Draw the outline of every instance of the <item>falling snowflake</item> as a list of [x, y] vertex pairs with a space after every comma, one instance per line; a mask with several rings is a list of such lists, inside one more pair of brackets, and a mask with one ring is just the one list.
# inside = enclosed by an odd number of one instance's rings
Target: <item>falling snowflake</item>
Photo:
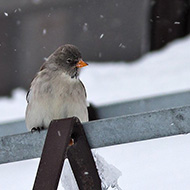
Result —
[[19, 12], [21, 12], [21, 8], [18, 8], [14, 10], [14, 13]]
[[46, 35], [47, 31], [46, 29], [43, 29], [43, 35]]
[[83, 28], [84, 33], [85, 32], [88, 31], [88, 24], [86, 23], [84, 23]]
[[8, 13], [6, 12], [3, 13], [5, 14], [3, 15], [8, 16]]
[[98, 57], [101, 58], [102, 57], [102, 53], [100, 52], [99, 51]]
[[41, 0], [33, 0], [32, 2], [35, 4], [37, 4], [41, 3]]
[[180, 23], [181, 22], [176, 22], [178, 21], [174, 22], [174, 24], [179, 25]]
[[104, 34], [101, 34], [100, 37], [101, 40], [104, 36]]
[[119, 47], [124, 49], [125, 48], [127, 47], [121, 43], [120, 42]]
[[20, 25], [21, 23], [20, 19], [19, 21], [18, 19], [16, 22], [17, 25]]

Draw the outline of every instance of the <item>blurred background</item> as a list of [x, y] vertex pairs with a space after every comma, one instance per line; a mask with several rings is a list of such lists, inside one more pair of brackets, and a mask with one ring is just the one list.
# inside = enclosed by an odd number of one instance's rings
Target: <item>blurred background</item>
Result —
[[66, 43], [74, 44], [79, 47], [85, 61], [105, 62], [112, 61], [125, 61], [129, 63], [139, 58], [146, 53], [153, 50], [158, 50], [174, 39], [182, 37], [190, 33], [190, 0], [104, 0], [100, 1], [96, 0], [32, 0], [28, 1], [22, 0], [1, 0], [0, 19], [1, 26], [0, 29], [0, 96], [9, 95], [14, 88], [21, 87], [27, 89], [36, 72], [47, 57], [59, 46]]

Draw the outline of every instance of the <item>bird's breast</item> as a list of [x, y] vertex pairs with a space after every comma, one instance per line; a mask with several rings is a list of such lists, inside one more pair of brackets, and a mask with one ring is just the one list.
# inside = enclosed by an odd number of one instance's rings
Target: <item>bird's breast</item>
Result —
[[[55, 118], [58, 118], [56, 119], [62, 118], [76, 116], [83, 121], [88, 121], [88, 115], [86, 105], [85, 89], [79, 80], [63, 75], [58, 76], [53, 78], [45, 83], [41, 85], [41, 90], [40, 88], [37, 96], [41, 97], [43, 104], [44, 108], [50, 111], [46, 111], [47, 114], [47, 112]], [[43, 96], [40, 95], [43, 94]]]

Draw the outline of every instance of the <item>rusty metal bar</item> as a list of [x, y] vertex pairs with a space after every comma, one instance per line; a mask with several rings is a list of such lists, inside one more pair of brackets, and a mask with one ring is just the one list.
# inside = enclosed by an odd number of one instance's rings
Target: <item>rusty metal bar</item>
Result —
[[[41, 189], [50, 190], [56, 190], [58, 185], [64, 161], [67, 155], [68, 150], [68, 158], [69, 160], [78, 185], [80, 190], [101, 190], [101, 182], [96, 169], [95, 163], [92, 156], [90, 148], [83, 129], [81, 124], [78, 118], [73, 117], [73, 118], [64, 119], [52, 121], [48, 130], [43, 150], [40, 162], [35, 181], [34, 185], [33, 190], [43, 190]], [[71, 137], [71, 135], [74, 140], [74, 145], [68, 147]]]
[[73, 146], [69, 147], [67, 154], [69, 160], [75, 177], [78, 185], [80, 188], [80, 190], [101, 190], [101, 183], [100, 179], [96, 170], [95, 163], [92, 155], [91, 150], [89, 145], [83, 128], [80, 122], [77, 122], [73, 130], [73, 137], [75, 142]]
[[72, 131], [72, 126], [74, 125], [74, 121], [70, 119], [65, 119], [67, 120], [61, 120], [58, 122], [56, 121], [52, 121], [49, 128], [46, 138], [42, 153], [41, 158], [38, 169], [34, 185], [33, 190], [40, 190], [44, 189], [49, 190], [53, 190], [57, 189], [58, 184], [61, 172], [63, 166], [63, 162], [65, 158], [66, 154], [66, 149], [69, 143], [70, 138]]

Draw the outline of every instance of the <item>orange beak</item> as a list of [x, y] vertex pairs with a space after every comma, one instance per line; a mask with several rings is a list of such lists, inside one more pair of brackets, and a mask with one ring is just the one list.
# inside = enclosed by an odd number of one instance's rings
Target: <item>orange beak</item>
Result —
[[81, 59], [76, 65], [76, 67], [81, 68], [87, 66], [88, 64]]

